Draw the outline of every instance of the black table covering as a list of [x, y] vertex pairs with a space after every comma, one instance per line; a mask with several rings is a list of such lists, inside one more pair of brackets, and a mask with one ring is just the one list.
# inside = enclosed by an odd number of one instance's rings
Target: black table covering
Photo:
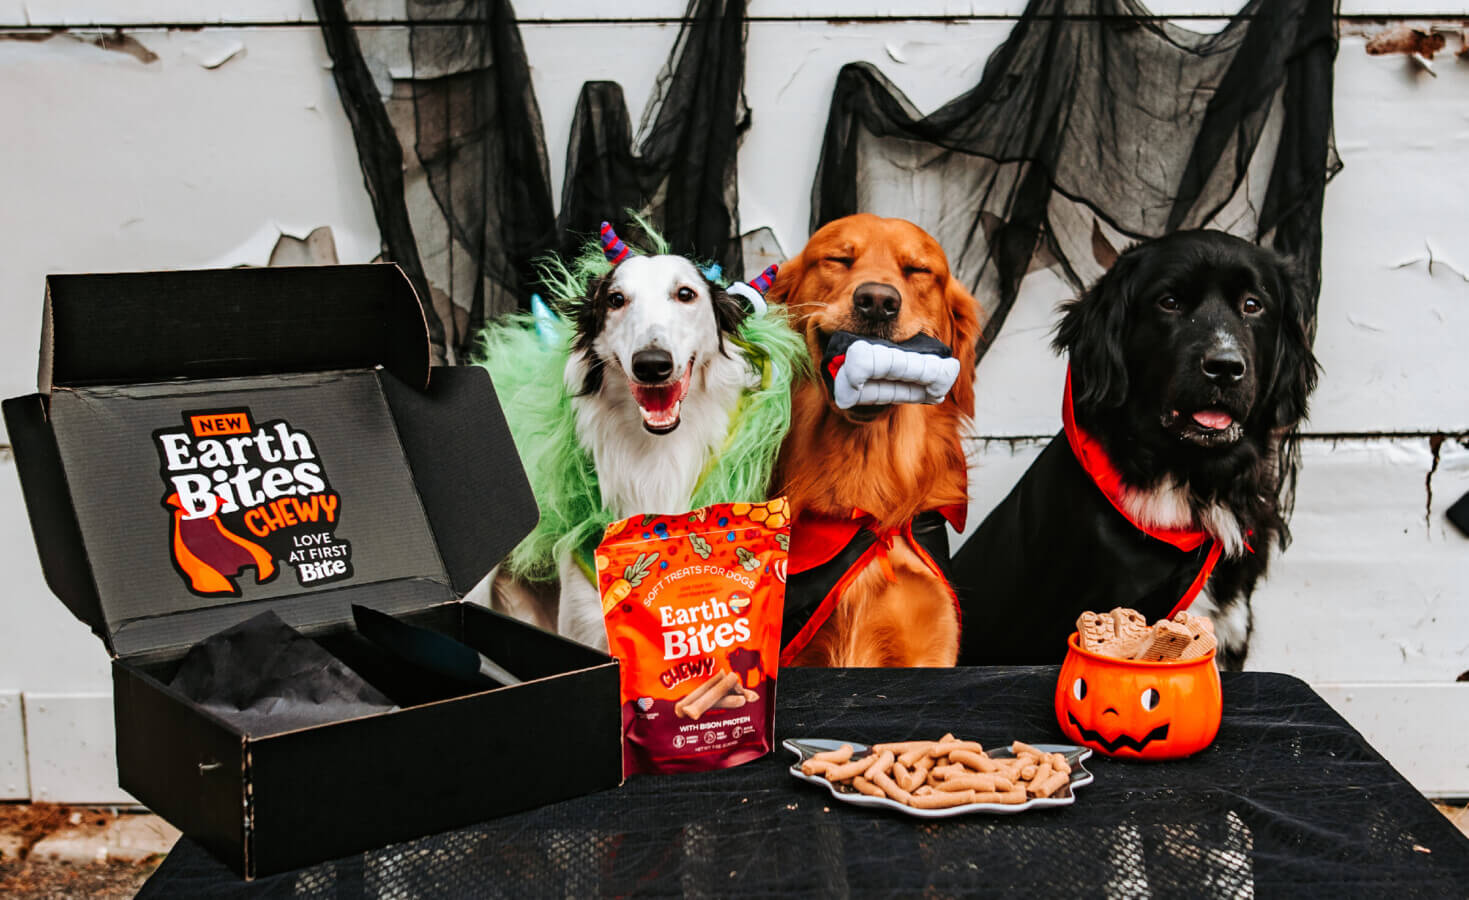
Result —
[[[185, 837], [139, 893], [144, 898], [667, 896], [708, 897], [818, 896], [1209, 897], [1469, 897], [1469, 842], [1313, 691], [1297, 678], [1269, 673], [1225, 673], [1223, 726], [1214, 745], [1191, 759], [1166, 763], [1128, 763], [1093, 756], [1086, 764], [1097, 776], [1070, 807], [1005, 816], [974, 815], [931, 821], [849, 806], [785, 773], [792, 756], [784, 750], [741, 768], [697, 775], [637, 776], [618, 789], [250, 883], [242, 881]], [[786, 670], [780, 673], [777, 737], [831, 737], [867, 741], [938, 737], [947, 730], [991, 746], [1012, 740], [1064, 742], [1051, 710], [1056, 667], [945, 670]]]

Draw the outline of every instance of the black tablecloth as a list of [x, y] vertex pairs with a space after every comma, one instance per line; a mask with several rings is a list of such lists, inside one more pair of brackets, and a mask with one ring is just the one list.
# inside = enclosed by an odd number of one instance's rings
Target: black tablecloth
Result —
[[[784, 750], [737, 769], [698, 775], [633, 777], [622, 788], [251, 883], [243, 882], [185, 837], [145, 886], [139, 897], [578, 897], [604, 895], [745, 897], [774, 896], [1250, 897], [1257, 896], [1469, 897], [1469, 842], [1303, 682], [1281, 674], [1243, 673], [1224, 675], [1224, 721], [1215, 745], [1191, 759], [1168, 763], [1128, 763], [1094, 757], [1085, 764], [1097, 777], [1069, 807], [1005, 816], [973, 815], [929, 822], [846, 805], [785, 773], [792, 757]], [[1064, 742], [1052, 713], [1055, 667], [1007, 669], [781, 671], [777, 737], [835, 737], [868, 742], [954, 733], [990, 745], [1016, 740]]]

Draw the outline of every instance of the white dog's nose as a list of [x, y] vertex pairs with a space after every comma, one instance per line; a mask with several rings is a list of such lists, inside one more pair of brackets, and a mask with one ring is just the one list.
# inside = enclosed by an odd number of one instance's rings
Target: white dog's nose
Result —
[[666, 382], [672, 374], [674, 367], [672, 355], [668, 351], [656, 348], [637, 351], [632, 357], [632, 374], [638, 381], [651, 384]]

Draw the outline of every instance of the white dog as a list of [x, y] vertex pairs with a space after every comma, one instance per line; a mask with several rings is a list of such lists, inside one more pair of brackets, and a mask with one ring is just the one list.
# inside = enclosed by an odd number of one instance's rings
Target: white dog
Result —
[[[766, 346], [746, 355], [754, 345], [743, 327], [751, 313], [765, 309], [760, 293], [774, 277], [773, 267], [750, 284], [738, 283], [722, 290], [688, 259], [674, 255], [633, 255], [604, 222], [601, 240], [611, 271], [590, 283], [585, 295], [569, 306], [573, 333], [561, 383], [570, 400], [576, 440], [589, 459], [606, 523], [633, 515], [682, 513], [694, 507], [699, 488], [742, 424], [732, 420], [750, 390], [775, 397], [785, 390], [786, 376], [771, 384], [771, 367], [760, 360], [771, 355]], [[603, 650], [608, 648], [594, 566], [586, 546], [569, 548], [561, 542], [554, 559], [561, 589], [554, 619], [559, 634]], [[518, 617], [549, 625], [548, 597], [516, 591], [502, 578], [496, 584], [494, 605]], [[535, 448], [521, 446], [522, 454], [575, 452], [540, 440]], [[772, 464], [779, 437], [772, 434], [765, 468]], [[789, 331], [783, 323], [771, 321], [767, 330]], [[537, 492], [544, 514], [551, 499]], [[587, 532], [593, 547], [601, 527]], [[782, 402], [780, 416], [788, 419], [788, 403]], [[516, 409], [507, 407], [514, 428]], [[721, 496], [726, 500], [765, 499]]]

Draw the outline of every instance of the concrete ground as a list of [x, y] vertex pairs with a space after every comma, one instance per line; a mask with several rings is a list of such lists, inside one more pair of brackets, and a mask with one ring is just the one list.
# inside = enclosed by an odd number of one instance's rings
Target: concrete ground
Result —
[[[107, 900], [131, 898], [179, 838], [179, 832], [156, 816], [141, 812], [42, 804], [0, 804], [0, 896], [22, 900], [85, 897]], [[1437, 807], [1469, 838], [1469, 805], [1437, 803]]]

